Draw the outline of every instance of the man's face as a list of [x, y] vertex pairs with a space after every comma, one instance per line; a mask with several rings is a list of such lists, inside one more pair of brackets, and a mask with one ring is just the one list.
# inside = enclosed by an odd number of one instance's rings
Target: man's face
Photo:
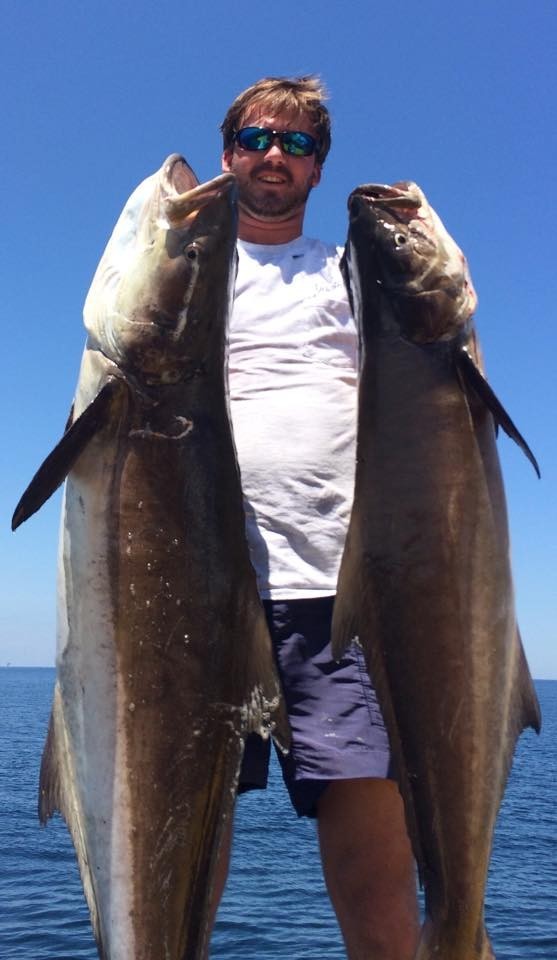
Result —
[[[223, 153], [222, 170], [236, 174], [239, 193], [239, 203], [251, 216], [261, 220], [285, 220], [304, 207], [311, 189], [320, 182], [321, 169], [314, 154], [307, 157], [298, 157], [284, 153], [279, 142], [276, 138], [266, 151], [250, 151], [242, 149], [236, 142]], [[290, 115], [284, 114], [273, 115], [264, 112], [264, 106], [247, 112], [242, 120], [241, 127], [252, 126], [265, 127], [280, 131], [289, 130], [305, 131], [315, 137], [316, 133], [312, 125], [303, 114]]]

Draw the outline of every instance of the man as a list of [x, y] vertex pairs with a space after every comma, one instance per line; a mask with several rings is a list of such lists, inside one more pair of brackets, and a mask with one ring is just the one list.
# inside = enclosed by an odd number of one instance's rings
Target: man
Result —
[[[351, 960], [411, 960], [417, 943], [418, 921], [414, 867], [398, 785], [390, 778], [388, 742], [375, 695], [356, 644], [339, 665], [331, 658], [330, 623], [336, 582], [351, 506], [355, 459], [357, 369], [357, 336], [339, 269], [339, 249], [302, 236], [305, 207], [311, 190], [318, 185], [330, 142], [330, 122], [319, 80], [310, 78], [262, 80], [250, 87], [233, 102], [222, 125], [224, 145], [222, 169], [236, 174], [239, 190], [239, 268], [230, 334], [229, 368], [232, 418], [246, 504], [248, 538], [285, 691], [293, 737], [291, 755], [281, 759], [285, 781], [298, 814], [316, 817], [325, 880]], [[240, 779], [240, 790], [266, 786], [269, 746], [257, 737], [249, 738]]]

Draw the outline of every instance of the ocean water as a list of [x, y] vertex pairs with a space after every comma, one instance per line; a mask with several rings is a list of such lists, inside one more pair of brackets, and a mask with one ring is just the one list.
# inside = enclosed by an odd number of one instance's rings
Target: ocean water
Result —
[[[0, 960], [96, 960], [97, 956], [70, 838], [62, 820], [56, 816], [43, 830], [36, 817], [38, 771], [50, 708], [54, 674], [53, 669], [0, 668]], [[228, 885], [218, 916], [211, 948], [211, 960], [341, 960], [345, 955], [321, 876], [314, 824], [294, 816], [275, 764], [269, 789], [242, 797], [238, 803], [234, 849]], [[498, 960], [557, 960], [557, 680], [536, 683], [543, 713], [543, 731], [539, 738], [529, 730], [521, 737], [496, 832], [486, 903], [487, 925]]]

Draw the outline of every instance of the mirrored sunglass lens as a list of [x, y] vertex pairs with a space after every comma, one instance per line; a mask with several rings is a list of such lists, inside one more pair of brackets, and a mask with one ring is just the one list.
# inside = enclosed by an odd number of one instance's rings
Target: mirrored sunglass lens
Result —
[[267, 149], [271, 142], [272, 134], [263, 128], [251, 127], [242, 129], [238, 132], [237, 139], [241, 147], [246, 150], [259, 151]]
[[[301, 131], [286, 131], [279, 134], [281, 146], [286, 153], [296, 156], [310, 156], [316, 148], [316, 140], [310, 135]], [[246, 127], [237, 132], [236, 138], [241, 148], [250, 151], [260, 151], [267, 150], [271, 144], [275, 135], [273, 131], [267, 128], [253, 127]]]
[[314, 151], [315, 145], [315, 141], [312, 136], [303, 132], [297, 131], [289, 132], [282, 133], [281, 140], [284, 150], [289, 153], [298, 156], [308, 156]]

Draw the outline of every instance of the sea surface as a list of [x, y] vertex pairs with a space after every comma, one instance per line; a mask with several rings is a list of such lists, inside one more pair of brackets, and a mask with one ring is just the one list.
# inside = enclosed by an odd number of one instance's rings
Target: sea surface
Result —
[[[57, 815], [44, 829], [39, 826], [36, 813], [39, 766], [49, 713], [54, 679], [54, 669], [0, 668], [0, 960], [96, 960], [97, 956], [70, 837], [62, 820]], [[269, 790], [241, 797], [238, 806], [231, 872], [212, 940], [211, 960], [341, 960], [345, 955], [321, 875], [314, 824], [297, 818], [291, 810], [277, 767], [274, 763]], [[536, 684], [543, 712], [543, 730], [539, 739], [531, 730], [522, 735], [497, 827], [486, 904], [486, 922], [498, 960], [557, 960], [557, 681], [540, 681]]]

